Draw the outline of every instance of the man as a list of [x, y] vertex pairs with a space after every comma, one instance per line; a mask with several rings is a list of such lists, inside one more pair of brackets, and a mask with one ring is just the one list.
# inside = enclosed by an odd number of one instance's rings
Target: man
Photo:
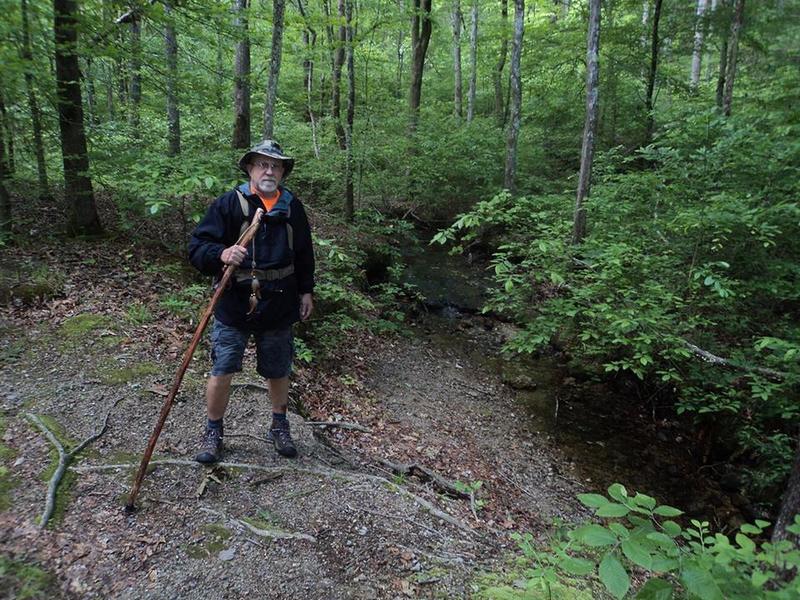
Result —
[[[286, 415], [288, 400], [289, 377], [293, 352], [291, 327], [294, 322], [308, 319], [313, 310], [314, 259], [310, 228], [303, 205], [290, 191], [280, 185], [294, 168], [294, 159], [286, 155], [274, 140], [264, 140], [245, 153], [237, 165], [250, 177], [248, 182], [216, 199], [193, 233], [189, 246], [190, 262], [203, 274], [219, 276], [227, 264], [238, 267], [215, 310], [215, 320], [211, 334], [213, 366], [206, 390], [207, 424], [196, 460], [202, 463], [213, 463], [221, 460], [223, 448], [223, 419], [228, 403], [233, 374], [242, 370], [242, 359], [249, 337], [255, 337], [258, 373], [267, 379], [272, 408], [272, 422], [266, 436], [279, 454], [291, 458], [297, 454]], [[235, 244], [259, 207], [267, 211], [252, 242], [246, 247]]]

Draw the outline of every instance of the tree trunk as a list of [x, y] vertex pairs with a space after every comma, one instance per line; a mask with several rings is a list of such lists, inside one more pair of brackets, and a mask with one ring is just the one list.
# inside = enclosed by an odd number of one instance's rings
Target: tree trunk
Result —
[[[599, 57], [601, 0], [590, 0], [589, 6], [590, 11], [587, 40], [586, 113], [581, 156], [581, 162], [574, 214], [572, 243], [576, 245], [581, 243], [586, 234], [586, 217], [584, 204], [590, 193], [590, 189], [597, 119], [599, 92]], [[657, 10], [661, 1], [657, 0]]]
[[285, 5], [285, 0], [273, 0], [273, 21], [270, 66], [269, 76], [264, 113], [264, 122], [263, 139], [272, 139], [274, 130], [274, 114], [280, 70], [282, 53], [284, 21]]
[[792, 541], [796, 546], [800, 546], [800, 536], [787, 532], [785, 529], [793, 524], [795, 515], [800, 514], [800, 441], [799, 439], [793, 465], [787, 485], [783, 496], [779, 514], [774, 525], [771, 541], [775, 543], [781, 540], [788, 539]]
[[89, 164], [83, 118], [80, 83], [80, 73], [77, 51], [77, 22], [78, 8], [75, 0], [54, 0], [54, 21], [56, 88], [65, 182], [65, 198], [67, 206], [67, 234], [71, 236], [100, 234], [102, 230], [96, 209], [89, 172]]
[[[341, 123], [341, 73], [345, 58], [346, 32], [346, 26], [340, 25], [338, 32], [338, 36], [334, 38], [333, 33], [333, 29], [329, 27], [329, 35], [332, 51], [332, 77], [331, 100], [331, 115], [334, 125], [335, 134], [339, 148], [344, 151], [346, 149], [345, 140], [345, 133]], [[337, 13], [341, 20], [345, 19], [345, 0], [338, 0], [338, 4]]]
[[470, 56], [470, 66], [471, 70], [468, 97], [467, 122], [472, 122], [474, 115], [474, 109], [476, 93], [477, 73], [477, 48], [478, 26], [478, 7], [477, 0], [473, 0], [471, 14]]
[[659, 24], [661, 12], [662, 0], [655, 0], [651, 40], [651, 57], [647, 80], [645, 101], [646, 117], [646, 131], [644, 145], [648, 145], [652, 141], [652, 137], [654, 129], [654, 93], [658, 62], [659, 52]]
[[735, 78], [737, 65], [738, 49], [738, 41], [744, 18], [744, 0], [736, 0], [733, 19], [728, 46], [728, 51], [722, 107], [724, 116], [730, 116]]
[[[404, 68], [404, 43], [405, 35], [403, 29], [399, 27], [398, 31], [396, 43], [397, 68], [396, 83], [396, 97], [399, 98], [402, 92], [403, 84], [402, 79]], [[398, 13], [402, 15], [405, 11], [405, 4], [404, 0], [397, 0]]]
[[510, 124], [507, 138], [504, 180], [504, 187], [513, 192], [515, 188], [515, 182], [517, 155], [517, 142], [521, 120], [521, 100], [522, 96], [521, 83], [521, 57], [524, 28], [524, 0], [514, 0], [515, 11], [513, 45], [512, 46], [510, 88], [511, 92], [510, 103]]
[[352, 16], [352, 0], [346, 0], [346, 56], [348, 87], [348, 95], [346, 125], [346, 154], [345, 217], [348, 222], [353, 222], [354, 216], [354, 168], [353, 145], [353, 129], [356, 97], [355, 92], [354, 51]]
[[168, 147], [167, 152], [169, 156], [178, 156], [181, 152], [181, 141], [178, 80], [178, 71], [177, 67], [178, 55], [177, 37], [174, 22], [173, 11], [171, 2], [164, 2], [164, 9], [167, 20], [165, 28], [165, 45], [167, 68], [167, 78], [166, 82], [167, 94]]
[[[3, 121], [0, 125], [0, 241], [5, 241], [12, 232], [12, 213], [10, 196], [6, 182], [10, 179], [6, 155], [5, 122]], [[0, 94], [0, 115], [5, 115], [5, 108], [2, 94]]]
[[135, 139], [139, 139], [141, 134], [140, 129], [141, 87], [141, 19], [139, 14], [135, 13], [131, 19], [129, 27], [131, 42], [130, 73], [130, 96], [129, 121], [132, 133]]
[[493, 78], [495, 95], [494, 110], [498, 124], [502, 127], [504, 126], [505, 116], [502, 79], [508, 48], [507, 31], [508, 14], [507, 5], [507, 0], [501, 0], [502, 32], [500, 51], [497, 64], [493, 73]]
[[[728, 48], [728, 32], [726, 31], [722, 36], [722, 40], [720, 46], [720, 54], [719, 67], [716, 90], [716, 103], [718, 108], [722, 111], [723, 103], [723, 99], [725, 84], [725, 80], [727, 68]], [[721, 0], [720, 5], [724, 9], [726, 8], [726, 4], [725, 0]]]
[[85, 57], [85, 81], [87, 100], [88, 119], [90, 126], [96, 125], [98, 123], [95, 86], [92, 67], [93, 65], [93, 61], [91, 57]]
[[410, 82], [409, 105], [411, 115], [410, 128], [412, 132], [416, 130], [418, 121], [425, 59], [432, 31], [431, 10], [432, 0], [413, 0], [413, 11], [411, 29], [411, 37], [412, 59]]
[[234, 0], [234, 27], [237, 37], [234, 64], [234, 123], [232, 144], [233, 148], [244, 149], [249, 148], [251, 144], [250, 125], [250, 105], [251, 101], [250, 84], [250, 41], [248, 27], [248, 0]]
[[462, 16], [460, 8], [460, 0], [454, 0], [452, 16], [453, 46], [454, 80], [454, 115], [459, 121], [463, 115], [462, 71], [461, 64], [461, 30]]
[[317, 127], [312, 104], [313, 90], [314, 63], [313, 59], [317, 35], [315, 30], [311, 26], [303, 4], [303, 0], [298, 0], [297, 3], [298, 8], [304, 21], [305, 27], [302, 33], [302, 37], [305, 48], [306, 55], [303, 62], [304, 76], [304, 88], [306, 93], [307, 111], [309, 121], [312, 135], [312, 143], [315, 156], [318, 160], [320, 157], [319, 145], [317, 139]]
[[34, 145], [34, 153], [36, 158], [38, 182], [38, 193], [40, 198], [50, 198], [42, 134], [41, 115], [34, 87], [33, 73], [33, 58], [31, 48], [27, 0], [21, 0], [22, 32], [23, 38], [22, 55], [25, 65], [25, 72], [24, 76], [29, 108], [31, 115]]
[[705, 11], [706, 13], [707, 0], [697, 0], [693, 53], [690, 78], [690, 88], [695, 91], [699, 83], [703, 52], [703, 44], [706, 26]]

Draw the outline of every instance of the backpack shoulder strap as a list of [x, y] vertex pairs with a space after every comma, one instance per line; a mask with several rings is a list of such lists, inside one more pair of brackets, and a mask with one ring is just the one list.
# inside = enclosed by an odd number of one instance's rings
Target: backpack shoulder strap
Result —
[[246, 199], [240, 190], [238, 188], [235, 190], [240, 204], [244, 219], [243, 220], [240, 229], [240, 237], [244, 232], [247, 228], [249, 224], [249, 218], [250, 206]]

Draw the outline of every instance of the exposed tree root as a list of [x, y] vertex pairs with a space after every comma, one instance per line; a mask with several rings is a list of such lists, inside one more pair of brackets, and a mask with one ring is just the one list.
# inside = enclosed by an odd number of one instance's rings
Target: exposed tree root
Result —
[[68, 466], [80, 452], [103, 435], [107, 429], [110, 415], [118, 403], [119, 399], [112, 404], [107, 412], [101, 429], [87, 438], [68, 453], [62, 444], [38, 416], [32, 413], [27, 413], [26, 417], [40, 429], [58, 452], [58, 464], [49, 481], [45, 506], [40, 520], [39, 529], [45, 529], [52, 515], [55, 507], [55, 501], [58, 487]]
[[372, 433], [371, 429], [365, 426], [355, 423], [336, 421], [304, 421], [303, 424], [308, 426], [323, 427], [329, 426], [344, 429], [355, 430], [367, 433]]
[[204, 512], [216, 515], [226, 520], [234, 522], [241, 527], [258, 536], [263, 538], [278, 539], [296, 539], [309, 541], [313, 542], [317, 541], [315, 537], [307, 534], [296, 532], [290, 532], [274, 529], [263, 529], [256, 527], [244, 520], [234, 518], [227, 515], [220, 511], [207, 508], [199, 508]]
[[[473, 539], [485, 544], [492, 545], [489, 541], [483, 538], [480, 533], [461, 520], [435, 507], [432, 503], [383, 477], [371, 474], [350, 472], [328, 468], [316, 467], [283, 466], [271, 467], [246, 463], [218, 462], [214, 467], [228, 468], [249, 469], [273, 474], [293, 472], [326, 477], [360, 483], [370, 481], [398, 492], [423, 508], [435, 517], [446, 522], [467, 534]], [[131, 463], [117, 463], [119, 464], [93, 465], [72, 467], [71, 470], [79, 473], [97, 471], [103, 471], [135, 468], [139, 465]], [[199, 468], [206, 468], [201, 464], [194, 461], [179, 459], [163, 459], [150, 461], [150, 465], [166, 465]]]
[[432, 470], [415, 463], [404, 464], [392, 462], [386, 459], [380, 459], [379, 462], [391, 470], [394, 474], [406, 476], [416, 476], [425, 481], [431, 481], [439, 491], [456, 498], [471, 499], [471, 494], [463, 489], [459, 489], [454, 483]]

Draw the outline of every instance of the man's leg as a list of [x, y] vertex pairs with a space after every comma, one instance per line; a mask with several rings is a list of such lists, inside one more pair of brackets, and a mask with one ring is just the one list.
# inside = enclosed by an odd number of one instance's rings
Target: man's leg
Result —
[[207, 415], [209, 420], [215, 421], [223, 418], [229, 402], [231, 381], [233, 377], [233, 373], [224, 375], [210, 376], [209, 378], [206, 390]]
[[289, 376], [280, 378], [267, 380], [272, 407], [273, 414], [281, 414], [286, 415], [288, 406]]
[[297, 455], [297, 450], [291, 436], [289, 423], [287, 418], [289, 376], [267, 379], [272, 407], [272, 423], [266, 439], [272, 441], [277, 452], [285, 457], [292, 458]]
[[229, 400], [231, 381], [234, 373], [240, 371], [242, 359], [249, 334], [215, 321], [211, 334], [212, 357], [213, 365], [206, 389], [207, 423], [201, 442], [200, 452], [195, 456], [195, 460], [202, 463], [213, 463], [219, 461], [222, 457], [224, 429], [223, 420]]

